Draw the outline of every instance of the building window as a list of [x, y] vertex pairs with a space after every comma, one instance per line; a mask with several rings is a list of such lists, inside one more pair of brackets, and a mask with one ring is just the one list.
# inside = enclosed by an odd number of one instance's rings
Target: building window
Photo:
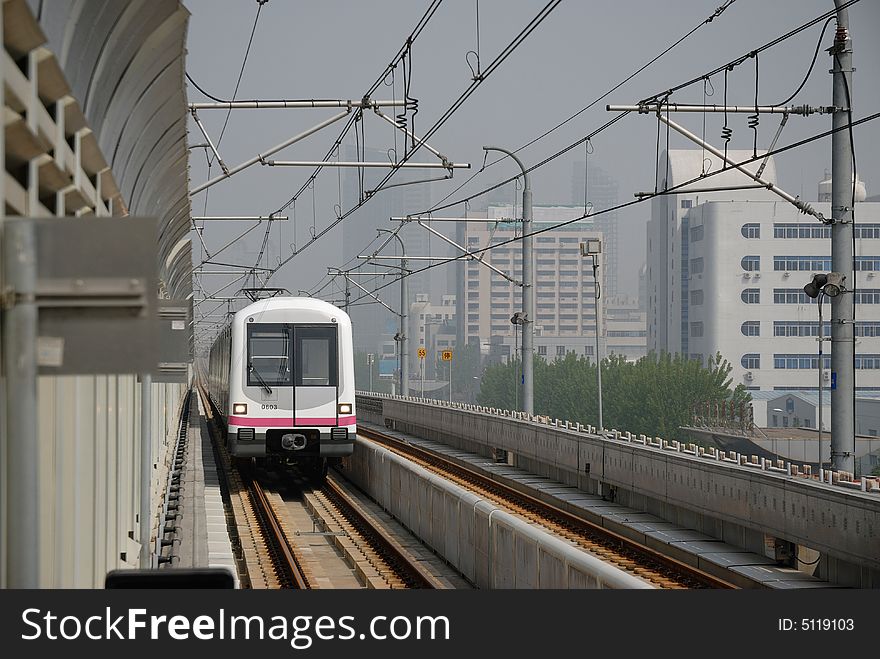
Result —
[[741, 326], [741, 333], [745, 336], [760, 336], [760, 321], [744, 321]]
[[557, 357], [564, 356], [565, 356], [566, 352], [566, 348], [564, 345], [560, 345], [556, 347], [556, 353]]
[[703, 364], [704, 359], [704, 355], [701, 353], [691, 353], [689, 356], [690, 360], [700, 362], [698, 363]]
[[587, 355], [593, 355], [594, 351], [594, 350], [593, 346], [589, 345], [585, 345], [584, 348], [584, 354]]
[[690, 238], [691, 242], [697, 242], [703, 240], [704, 236], [704, 227], [705, 226], [701, 225], [690, 227]]
[[855, 356], [855, 369], [866, 369], [875, 370], [880, 369], [880, 354], [872, 354], [858, 355]]
[[680, 204], [682, 209], [688, 209], [692, 207], [692, 200], [686, 199], [682, 199]]
[[[872, 337], [880, 337], [880, 322], [872, 321], [857, 321], [855, 327], [855, 336]], [[830, 334], [826, 334], [828, 337]]]
[[[774, 321], [773, 326], [773, 335], [781, 337], [819, 337], [819, 325], [818, 321]], [[826, 321], [823, 328], [824, 336], [830, 336], [830, 322]], [[858, 326], [855, 331], [858, 335]]]
[[750, 288], [742, 290], [741, 297], [742, 301], [748, 304], [760, 304], [760, 289], [754, 288]]
[[[812, 354], [774, 354], [774, 369], [799, 370], [818, 370], [818, 355]], [[823, 359], [823, 367], [829, 370], [831, 364], [830, 355], [826, 355]]]
[[[856, 238], [876, 239], [880, 238], [880, 224], [856, 224], [854, 227], [854, 233]], [[827, 227], [830, 235], [830, 227]]]
[[829, 239], [831, 236], [831, 226], [814, 223], [774, 223], [774, 238], [822, 238]]
[[741, 228], [741, 233], [745, 238], [749, 238], [760, 239], [760, 223], [746, 223]]
[[809, 304], [813, 302], [802, 289], [774, 289], [774, 304]]
[[701, 257], [690, 260], [690, 274], [700, 274], [704, 272], [704, 259]]
[[854, 301], [855, 304], [880, 304], [880, 289], [860, 289], [853, 293]]
[[545, 345], [539, 345], [537, 351], [539, 356], [546, 356], [547, 354], [547, 346]]
[[750, 353], [748, 354], [744, 354], [741, 359], [741, 365], [745, 368], [750, 370], [755, 369], [760, 369], [760, 354], [754, 353]]
[[704, 332], [704, 326], [702, 321], [698, 322], [694, 322], [690, 323], [690, 337], [702, 337]]
[[704, 299], [704, 295], [702, 290], [691, 290], [690, 293], [690, 304], [694, 306], [698, 306], [703, 304]]
[[831, 270], [831, 258], [822, 256], [774, 256], [774, 271], [803, 271], [824, 272]]
[[876, 271], [880, 270], [880, 256], [860, 256], [855, 258], [855, 270], [860, 271]]
[[479, 332], [479, 326], [477, 325], [469, 325], [468, 328], [468, 333], [475, 334]]
[[743, 270], [748, 271], [760, 271], [760, 257], [755, 255], [750, 255], [742, 257], [741, 264]]

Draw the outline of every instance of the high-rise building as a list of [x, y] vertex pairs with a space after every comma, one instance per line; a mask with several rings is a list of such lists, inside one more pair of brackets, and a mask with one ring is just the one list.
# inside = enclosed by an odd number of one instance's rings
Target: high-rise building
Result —
[[[704, 362], [718, 352], [733, 365], [733, 382], [755, 390], [814, 391], [819, 388], [818, 341], [820, 330], [817, 300], [808, 297], [803, 289], [815, 273], [831, 272], [830, 228], [762, 189], [701, 193], [698, 188], [711, 186], [708, 182], [685, 187], [680, 194], [656, 198], [648, 233], [648, 336], [650, 349], [682, 353]], [[848, 289], [855, 290], [856, 388], [861, 391], [880, 391], [880, 287], [873, 288], [880, 269], [880, 204], [856, 203], [856, 281], [846, 281]], [[670, 152], [669, 186], [700, 175], [702, 151]], [[729, 171], [712, 178], [712, 187], [748, 184], [751, 180], [737, 172]], [[831, 341], [823, 341], [823, 387], [831, 387], [830, 359]], [[830, 336], [830, 303], [825, 299], [822, 332], [826, 338]], [[775, 181], [772, 158], [763, 172], [763, 179]], [[829, 202], [816, 202], [814, 208], [830, 218]], [[733, 160], [749, 158], [752, 152], [732, 153]]]
[[[573, 166], [571, 202], [573, 206], [589, 210], [592, 204], [592, 211], [602, 211], [617, 206], [619, 202], [618, 182], [593, 162], [581, 161], [576, 161]], [[604, 236], [603, 252], [607, 263], [605, 279], [609, 295], [616, 295], [618, 291], [619, 254], [618, 247], [618, 211], [602, 212], [594, 218], [595, 226]]]
[[[534, 261], [536, 314], [535, 325], [535, 350], [538, 355], [551, 359], [571, 351], [584, 355], [594, 355], [596, 311], [592, 259], [581, 256], [580, 243], [603, 237], [588, 218], [534, 237]], [[512, 315], [522, 311], [522, 288], [474, 259], [457, 264], [459, 275], [457, 297], [458, 340], [461, 345], [478, 343], [483, 353], [490, 352], [501, 359], [518, 354], [519, 326], [511, 322]], [[485, 214], [486, 221], [458, 223], [458, 242], [470, 250], [496, 245], [521, 235], [521, 222], [513, 222], [515, 213], [512, 205], [489, 206]], [[519, 241], [490, 250], [483, 260], [504, 272], [511, 280], [522, 281], [522, 245]], [[578, 209], [565, 206], [534, 206], [533, 211], [533, 231], [554, 225], [578, 215]], [[600, 262], [599, 276], [604, 278], [604, 263]]]

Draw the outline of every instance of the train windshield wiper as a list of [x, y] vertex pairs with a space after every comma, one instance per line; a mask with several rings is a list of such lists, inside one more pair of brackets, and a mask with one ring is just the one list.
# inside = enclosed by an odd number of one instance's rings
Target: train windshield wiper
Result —
[[253, 362], [249, 362], [249, 370], [255, 375], [258, 380], [266, 390], [269, 395], [273, 394], [271, 389], [260, 374], [258, 369], [254, 369]]

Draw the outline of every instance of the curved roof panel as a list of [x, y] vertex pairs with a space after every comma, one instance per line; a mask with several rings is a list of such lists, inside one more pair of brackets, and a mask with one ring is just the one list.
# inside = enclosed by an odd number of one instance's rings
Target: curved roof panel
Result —
[[192, 291], [190, 249], [181, 249], [178, 243], [188, 236], [190, 221], [184, 73], [185, 42], [189, 13], [178, 0], [54, 0], [50, 2], [31, 0], [30, 4], [56, 56], [110, 167], [130, 215], [159, 217], [158, 256], [159, 277], [168, 295], [186, 298]]

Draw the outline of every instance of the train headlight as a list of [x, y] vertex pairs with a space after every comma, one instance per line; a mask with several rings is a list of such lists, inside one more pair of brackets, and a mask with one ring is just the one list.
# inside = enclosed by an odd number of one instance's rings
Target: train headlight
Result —
[[233, 403], [233, 414], [240, 415], [247, 415], [247, 404], [243, 403]]
[[352, 414], [352, 404], [348, 403], [338, 403], [337, 408], [338, 414]]

